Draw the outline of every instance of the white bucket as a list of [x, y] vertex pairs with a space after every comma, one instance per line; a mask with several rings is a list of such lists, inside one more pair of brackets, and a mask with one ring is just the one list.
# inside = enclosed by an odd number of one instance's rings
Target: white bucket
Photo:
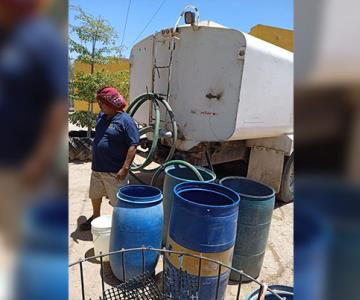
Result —
[[[110, 237], [112, 221], [112, 215], [105, 215], [94, 219], [91, 223], [91, 230], [93, 237], [94, 247], [94, 251], [95, 255], [99, 255], [100, 253], [104, 254], [109, 252], [110, 244]], [[104, 256], [102, 261], [109, 261], [109, 256]]]

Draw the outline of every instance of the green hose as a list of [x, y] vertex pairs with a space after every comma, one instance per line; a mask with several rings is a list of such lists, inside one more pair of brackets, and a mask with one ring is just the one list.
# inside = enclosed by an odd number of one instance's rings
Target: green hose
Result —
[[164, 105], [165, 108], [170, 117], [171, 122], [172, 126], [172, 144], [168, 155], [164, 162], [171, 160], [176, 149], [177, 133], [177, 126], [174, 114], [168, 102], [162, 98], [155, 94], [151, 93], [147, 93], [141, 95], [131, 102], [126, 112], [132, 117], [134, 116], [136, 112], [145, 102], [150, 101], [153, 103], [155, 111], [155, 122], [154, 127], [150, 126], [145, 127], [140, 130], [140, 135], [151, 132], [153, 128], [153, 139], [151, 147], [149, 153], [144, 162], [140, 165], [133, 163], [131, 167], [131, 171], [153, 172], [160, 168], [158, 167], [150, 169], [145, 169], [153, 160], [154, 155], [156, 150], [159, 138], [160, 124], [160, 104]]
[[165, 107], [170, 117], [172, 125], [172, 130], [173, 138], [172, 136], [173, 143], [168, 155], [164, 162], [166, 162], [172, 159], [176, 149], [177, 133], [177, 124], [175, 120], [175, 116], [169, 104], [166, 100], [161, 98], [160, 101]]
[[173, 165], [182, 165], [188, 167], [195, 175], [198, 179], [200, 181], [204, 181], [203, 177], [202, 176], [198, 170], [191, 164], [185, 161], [179, 160], [174, 160], [166, 162], [165, 162], [162, 166], [157, 169], [153, 176], [151, 181], [151, 185], [154, 186], [157, 182], [157, 180], [160, 174], [164, 171], [166, 167]]
[[[160, 123], [161, 122], [155, 122], [154, 133], [152, 144], [148, 155], [142, 165], [133, 165], [131, 169], [133, 171], [142, 171], [146, 168], [145, 167], [149, 165], [152, 161], [153, 156], [156, 150], [159, 137]], [[155, 118], [156, 120], [160, 119], [160, 109], [158, 104], [155, 100], [154, 104], [155, 108]]]

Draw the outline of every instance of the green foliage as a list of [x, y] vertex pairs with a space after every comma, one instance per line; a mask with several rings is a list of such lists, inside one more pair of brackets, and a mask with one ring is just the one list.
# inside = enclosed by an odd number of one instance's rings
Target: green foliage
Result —
[[105, 86], [112, 86], [118, 89], [118, 90], [127, 100], [129, 91], [129, 72], [125, 71], [119, 72], [112, 72], [101, 70], [103, 71], [97, 71], [93, 74], [91, 74], [80, 72], [75, 72], [69, 86], [71, 94], [73, 100], [85, 100], [91, 103], [96, 102], [95, 95], [97, 90]]
[[100, 71], [93, 74], [88, 74], [81, 72], [75, 72], [69, 86], [70, 94], [72, 100], [82, 100], [86, 99], [89, 104], [89, 108], [88, 112], [75, 112], [70, 118], [70, 122], [78, 126], [94, 128], [95, 122], [92, 106], [98, 104], [91, 104], [96, 102], [96, 91], [102, 87], [107, 86], [113, 86], [128, 100], [129, 88], [129, 72], [124, 71], [120, 72], [111, 73], [107, 71]]
[[70, 30], [75, 33], [79, 42], [72, 39], [69, 40], [69, 44], [70, 52], [75, 52], [77, 55], [77, 60], [89, 64], [106, 63], [106, 56], [115, 53], [121, 54], [122, 48], [115, 45], [115, 41], [118, 36], [114, 28], [104, 19], [100, 17], [95, 17], [83, 11], [80, 7], [72, 6], [73, 9], [79, 13], [75, 16], [75, 20], [79, 21], [79, 25], [70, 25]]
[[121, 52], [121, 48], [115, 46], [115, 41], [117, 34], [112, 26], [110, 26], [106, 20], [100, 17], [96, 18], [85, 12], [79, 7], [72, 7], [78, 13], [74, 19], [78, 21], [78, 25], [70, 25], [70, 30], [76, 34], [77, 41], [70, 39], [69, 44], [70, 51], [77, 54], [76, 60], [92, 66], [91, 70], [91, 74], [70, 70], [69, 95], [71, 101], [80, 100], [88, 102], [88, 112], [74, 112], [70, 117], [70, 122], [76, 125], [84, 127], [88, 127], [88, 134], [90, 135], [91, 130], [95, 125], [96, 116], [93, 112], [93, 103], [96, 102], [95, 95], [97, 90], [104, 86], [114, 86], [127, 100], [128, 94], [129, 76], [129, 72], [123, 72], [111, 73], [107, 71], [94, 71], [94, 65], [107, 63], [114, 58], [114, 53]]
[[71, 123], [76, 125], [77, 126], [83, 127], [94, 128], [96, 124], [96, 119], [97, 115], [94, 113], [87, 111], [75, 111], [69, 116], [70, 120]]

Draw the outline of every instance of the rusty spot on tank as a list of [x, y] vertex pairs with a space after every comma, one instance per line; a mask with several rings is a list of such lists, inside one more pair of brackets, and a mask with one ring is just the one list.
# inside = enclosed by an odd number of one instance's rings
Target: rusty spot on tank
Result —
[[208, 100], [215, 99], [220, 100], [223, 94], [221, 91], [221, 93], [217, 93], [217, 94], [209, 92], [210, 93], [206, 94], [206, 98], [210, 99]]

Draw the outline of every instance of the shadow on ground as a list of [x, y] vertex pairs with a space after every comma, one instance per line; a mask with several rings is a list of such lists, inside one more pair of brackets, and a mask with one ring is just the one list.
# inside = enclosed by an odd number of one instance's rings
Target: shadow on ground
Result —
[[68, 162], [71, 163], [78, 165], [81, 165], [92, 161], [90, 160], [72, 160]]
[[[109, 263], [104, 263], [104, 282], [109, 285], [113, 287], [118, 287], [119, 285], [124, 283], [116, 278], [113, 274]], [[160, 291], [163, 291], [163, 280], [162, 276], [163, 272], [161, 272], [156, 275], [156, 276], [153, 277], [157, 287]], [[100, 277], [101, 275], [101, 269], [100, 271]], [[130, 281], [127, 281], [128, 285]]]
[[[109, 285], [114, 287], [117, 286], [122, 283], [121, 281], [116, 278], [112, 272], [109, 262], [104, 262], [103, 264], [104, 278], [104, 282]], [[101, 277], [101, 268], [100, 270], [100, 279]]]
[[80, 216], [77, 220], [77, 227], [75, 231], [71, 233], [71, 237], [77, 244], [78, 242], [78, 240], [87, 241], [92, 241], [92, 237], [91, 230], [83, 231], [82, 232], [79, 228], [79, 225], [85, 222], [88, 219], [84, 216]]
[[[228, 285], [234, 286], [239, 285], [240, 282], [235, 280], [230, 280], [229, 278]], [[252, 281], [248, 279], [246, 281], [242, 281], [241, 283], [241, 287], [242, 286], [243, 285], [250, 284], [254, 281]], [[241, 288], [240, 286], [240, 290]]]
[[89, 258], [94, 256], [95, 255], [94, 250], [94, 248], [90, 248], [85, 254], [85, 259], [86, 257], [87, 261], [95, 264], [100, 264], [100, 259], [98, 260], [94, 258], [89, 259]]
[[278, 199], [275, 203], [275, 205], [274, 209], [276, 209], [286, 205], [289, 204], [294, 203], [292, 202], [286, 203], [279, 200]]

